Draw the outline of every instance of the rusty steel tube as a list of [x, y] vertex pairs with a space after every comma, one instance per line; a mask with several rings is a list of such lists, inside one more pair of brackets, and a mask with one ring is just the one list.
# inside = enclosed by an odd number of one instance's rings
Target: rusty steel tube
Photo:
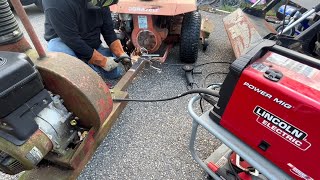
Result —
[[30, 21], [29, 20], [27, 15], [20, 1], [21, 0], [11, 0], [11, 3], [20, 19], [30, 38], [40, 58], [40, 59], [46, 57], [46, 53], [37, 36]]

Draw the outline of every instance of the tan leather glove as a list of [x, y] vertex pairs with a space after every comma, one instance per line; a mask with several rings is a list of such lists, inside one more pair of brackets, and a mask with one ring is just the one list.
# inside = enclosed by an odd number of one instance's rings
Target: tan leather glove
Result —
[[112, 71], [114, 69], [118, 67], [118, 63], [117, 63], [114, 61], [114, 57], [106, 57], [104, 56], [100, 53], [98, 51], [94, 50], [93, 54], [90, 60], [89, 61], [90, 64], [93, 64], [101, 67], [106, 71]]
[[121, 43], [120, 40], [115, 40], [109, 47], [111, 51], [116, 57], [121, 59], [120, 61], [123, 65], [126, 71], [128, 71], [132, 66], [132, 64], [130, 56], [125, 53], [124, 51]]

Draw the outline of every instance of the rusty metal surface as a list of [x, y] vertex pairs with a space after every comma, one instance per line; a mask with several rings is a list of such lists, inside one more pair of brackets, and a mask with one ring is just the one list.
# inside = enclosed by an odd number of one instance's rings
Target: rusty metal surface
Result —
[[115, 86], [113, 89], [113, 90], [118, 91], [125, 91], [131, 83], [132, 81], [136, 76], [144, 67], [147, 62], [141, 58], [139, 58], [135, 63], [134, 61], [132, 68], [127, 71], [126, 73], [119, 81]]
[[132, 0], [119, 0], [118, 4], [111, 6], [110, 8], [112, 12], [120, 13], [139, 14], [161, 15], [172, 16], [181, 14], [197, 10], [196, 1], [194, 0], [154, 0], [150, 1]]
[[31, 169], [35, 167], [35, 165], [31, 163], [29, 159], [27, 159], [26, 155], [35, 147], [39, 148], [37, 149], [43, 154], [41, 155], [45, 155], [53, 148], [52, 144], [50, 140], [44, 133], [39, 130], [37, 130], [23, 145], [19, 146], [17, 146], [4, 139], [0, 138], [0, 149], [16, 159], [23, 164], [26, 169]]
[[101, 126], [112, 110], [112, 99], [108, 87], [99, 75], [93, 71], [90, 67], [78, 59], [62, 53], [50, 53], [47, 57], [42, 60], [34, 61], [44, 81], [46, 88], [56, 94], [60, 95], [64, 101], [65, 106], [73, 113], [80, 118], [80, 123], [81, 125], [89, 128], [93, 126], [96, 130]]
[[0, 51], [5, 51], [18, 52], [23, 53], [32, 48], [31, 47], [30, 45], [25, 38], [26, 37], [22, 37], [20, 40], [15, 43], [5, 45], [1, 45], [0, 47]]
[[249, 48], [259, 43], [266, 36], [271, 33], [276, 33], [275, 29], [268, 23], [264, 19], [252, 16], [245, 13], [240, 9], [238, 9], [223, 19], [224, 25], [230, 42], [234, 51], [236, 58], [237, 58], [246, 53]]
[[37, 51], [40, 58], [44, 58], [46, 55], [46, 53], [39, 40], [37, 35], [34, 30], [32, 25], [28, 18], [28, 16], [25, 11], [20, 1], [21, 0], [11, 0], [11, 3], [20, 19], [30, 38], [34, 46]]
[[[91, 158], [98, 147], [110, 130], [112, 126], [125, 107], [127, 103], [121, 102], [123, 103], [114, 103], [114, 106], [113, 110], [110, 115], [96, 134], [93, 130], [90, 130], [88, 135], [85, 140], [85, 142], [81, 144], [81, 145], [71, 160], [72, 167], [76, 167], [75, 168], [70, 176], [70, 179], [76, 179], [79, 175], [85, 166]], [[113, 95], [114, 94], [116, 93], [116, 97], [119, 98], [127, 98], [129, 95], [125, 92], [117, 91], [119, 92], [114, 91]]]
[[168, 44], [170, 45], [167, 45], [164, 55], [161, 57], [155, 57], [151, 59], [154, 60], [161, 62], [159, 63], [164, 63], [166, 61], [170, 51], [173, 47], [173, 44]]

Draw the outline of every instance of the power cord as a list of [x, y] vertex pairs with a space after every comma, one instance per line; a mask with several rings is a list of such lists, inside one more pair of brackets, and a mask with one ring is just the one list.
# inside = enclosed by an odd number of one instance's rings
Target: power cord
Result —
[[122, 99], [114, 98], [113, 101], [118, 102], [158, 102], [169, 101], [183, 97], [190, 94], [198, 94], [200, 93], [205, 94], [216, 97], [219, 97], [219, 92], [217, 91], [212, 90], [204, 88], [196, 88], [198, 89], [193, 89], [185, 92], [179, 95], [172, 97], [160, 99]]
[[206, 87], [206, 82], [209, 77], [213, 75], [222, 74], [229, 74], [226, 72], [214, 72], [207, 74], [205, 78], [203, 80], [202, 87]]
[[[198, 67], [210, 64], [214, 64], [215, 63], [220, 64], [218, 63], [225, 64], [232, 64], [230, 62], [220, 61], [210, 61], [212, 62], [208, 62], [199, 64], [195, 64], [194, 66], [195, 68]], [[186, 64], [176, 64], [166, 63], [162, 63], [163, 65], [174, 66], [183, 66]]]

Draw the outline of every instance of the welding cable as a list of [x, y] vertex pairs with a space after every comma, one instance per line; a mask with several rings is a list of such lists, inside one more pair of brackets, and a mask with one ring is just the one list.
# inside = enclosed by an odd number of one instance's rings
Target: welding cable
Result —
[[217, 91], [212, 90], [204, 88], [200, 88], [196, 89], [193, 89], [176, 96], [167, 98], [159, 99], [120, 99], [116, 98], [112, 100], [115, 102], [158, 102], [169, 101], [183, 97], [190, 94], [198, 94], [200, 93], [210, 95], [210, 96], [219, 97], [219, 92]]
[[212, 62], [201, 63], [203, 64], [198, 64], [194, 66], [195, 68], [206, 65], [211, 64], [217, 63], [218, 64], [232, 64], [230, 62], [220, 61], [210, 61]]
[[[203, 100], [205, 100], [207, 102], [212, 105], [214, 105], [218, 102], [211, 96], [210, 96], [203, 94], [200, 93], [199, 95], [201, 96], [199, 103], [200, 109], [203, 114], [204, 110], [202, 102], [203, 104]], [[206, 87], [210, 89], [216, 90], [216, 89], [221, 87], [222, 83], [213, 83], [208, 86]]]
[[[213, 63], [222, 64], [232, 64], [230, 62], [220, 61], [210, 61], [212, 62], [208, 62], [199, 64], [195, 64], [194, 66], [195, 68], [210, 64], [215, 64]], [[162, 63], [162, 65], [175, 66], [183, 66], [187, 64], [176, 64], [166, 63]]]
[[226, 75], [229, 73], [227, 72], [213, 72], [208, 74], [207, 74], [205, 78], [204, 78], [202, 83], [202, 87], [206, 87], [206, 82], [209, 77], [213, 75]]

